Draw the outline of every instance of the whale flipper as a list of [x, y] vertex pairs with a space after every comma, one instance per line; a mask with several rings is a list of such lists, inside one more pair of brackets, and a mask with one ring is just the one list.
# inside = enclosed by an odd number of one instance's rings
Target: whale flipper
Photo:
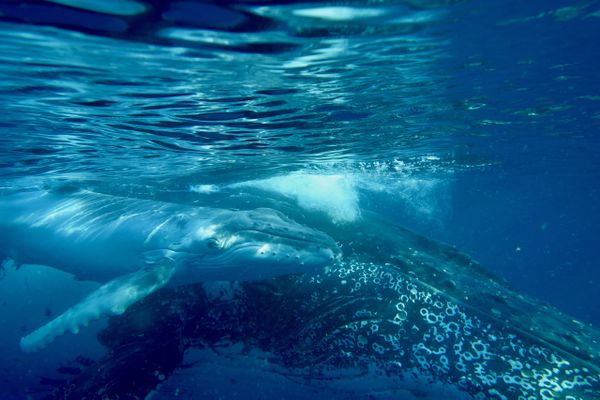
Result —
[[90, 321], [106, 316], [122, 314], [129, 306], [165, 285], [171, 278], [175, 269], [175, 264], [170, 259], [164, 259], [133, 273], [119, 277], [103, 285], [89, 295], [83, 300], [69, 309], [59, 316], [21, 339], [20, 346], [23, 351], [32, 352], [43, 347], [68, 330], [75, 334], [79, 332], [80, 326], [87, 326]]

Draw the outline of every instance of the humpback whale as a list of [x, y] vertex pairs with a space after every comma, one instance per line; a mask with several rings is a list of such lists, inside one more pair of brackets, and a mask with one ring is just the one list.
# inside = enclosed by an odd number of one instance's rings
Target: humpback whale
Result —
[[99, 392], [110, 398], [168, 398], [179, 395], [186, 398], [281, 399], [547, 399], [600, 399], [599, 331], [551, 307], [514, 291], [502, 280], [489, 273], [474, 260], [450, 246], [432, 241], [403, 228], [370, 221], [357, 228], [337, 229], [334, 236], [344, 248], [344, 257], [318, 273], [275, 277], [268, 280], [224, 283], [214, 282], [179, 287], [154, 293], [113, 318], [99, 336], [108, 353], [54, 392], [55, 399], [97, 398]]
[[122, 313], [132, 304], [164, 286], [212, 280], [252, 280], [299, 272], [313, 271], [325, 265], [340, 254], [338, 247], [329, 236], [294, 222], [275, 210], [261, 209], [238, 211], [198, 207], [106, 195], [83, 190], [46, 190], [14, 193], [0, 197], [0, 252], [20, 263], [47, 265], [72, 274], [78, 279], [93, 280], [104, 284], [79, 303], [37, 330], [22, 338], [20, 347], [25, 351], [35, 351], [66, 331], [76, 333], [93, 319]]

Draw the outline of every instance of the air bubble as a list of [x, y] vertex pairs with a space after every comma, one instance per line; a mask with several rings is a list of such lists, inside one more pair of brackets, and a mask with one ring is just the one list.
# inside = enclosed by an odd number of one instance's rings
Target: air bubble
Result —
[[445, 310], [447, 316], [452, 316], [456, 315], [457, 309], [456, 311], [456, 306], [452, 306], [448, 305]]
[[435, 324], [439, 321], [439, 317], [435, 314], [433, 313], [429, 313], [426, 317], [426, 321], [431, 324]]
[[474, 351], [480, 354], [486, 352], [486, 345], [479, 341], [476, 342], [472, 343], [471, 346]]
[[377, 343], [373, 343], [372, 346], [373, 350], [380, 354], [384, 354], [385, 350], [385, 348]]
[[449, 322], [445, 327], [446, 327], [446, 331], [450, 333], [457, 333], [459, 330], [459, 326], [457, 323], [453, 322]]
[[545, 388], [539, 391], [542, 399], [547, 400], [551, 400], [556, 398], [554, 394], [550, 389]]
[[398, 312], [394, 318], [394, 321], [404, 321], [406, 320], [408, 316], [406, 312], [402, 310], [403, 311]]
[[570, 381], [565, 381], [561, 382], [561, 387], [564, 389], [572, 389], [574, 387], [574, 383]]

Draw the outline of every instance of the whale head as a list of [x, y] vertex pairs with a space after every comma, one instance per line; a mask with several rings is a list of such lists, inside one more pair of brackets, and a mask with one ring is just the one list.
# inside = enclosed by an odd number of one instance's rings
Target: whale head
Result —
[[185, 254], [185, 275], [192, 280], [254, 280], [265, 279], [281, 275], [315, 271], [340, 257], [340, 249], [332, 238], [326, 234], [293, 221], [281, 213], [271, 209], [261, 208], [247, 211], [224, 211], [213, 217], [190, 224], [191, 228], [174, 252]]

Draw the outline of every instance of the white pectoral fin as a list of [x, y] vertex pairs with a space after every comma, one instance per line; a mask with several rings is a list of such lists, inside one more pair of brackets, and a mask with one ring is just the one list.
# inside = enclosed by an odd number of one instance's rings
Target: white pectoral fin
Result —
[[122, 314], [130, 305], [143, 298], [166, 284], [174, 273], [175, 265], [171, 260], [165, 260], [136, 272], [122, 276], [107, 283], [96, 290], [79, 303], [75, 305], [53, 320], [21, 339], [20, 344], [21, 349], [26, 352], [31, 352], [39, 350], [59, 336], [68, 331], [75, 333], [79, 332], [80, 327], [87, 326], [90, 321], [106, 316]]

